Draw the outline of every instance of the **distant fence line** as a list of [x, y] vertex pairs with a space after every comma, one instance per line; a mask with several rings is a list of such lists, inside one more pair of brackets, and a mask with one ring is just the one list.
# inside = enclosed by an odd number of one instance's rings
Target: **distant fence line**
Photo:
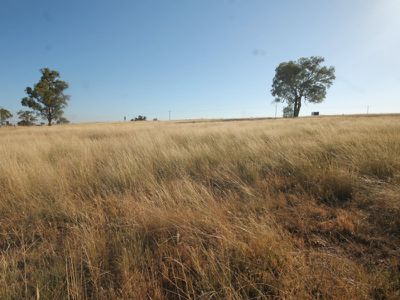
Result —
[[[85, 117], [75, 117], [66, 113], [66, 117], [73, 122], [91, 122], [124, 121], [125, 117], [127, 122], [140, 114], [147, 117], [148, 120], [158, 119], [159, 120], [173, 120], [196, 119], [226, 119], [249, 118], [281, 118], [283, 115], [282, 110], [285, 104], [279, 103], [278, 105], [273, 103], [263, 106], [253, 106], [238, 108], [197, 108], [193, 109], [189, 108], [167, 109], [163, 110], [157, 109], [154, 110], [150, 109], [122, 112], [121, 116], [104, 114]], [[373, 106], [369, 105], [340, 107], [336, 106], [303, 105], [299, 116], [311, 116], [312, 112], [318, 112], [320, 116], [327, 115], [340, 115], [363, 114], [386, 113], [392, 113], [390, 112], [380, 111]], [[19, 120], [15, 115], [9, 120], [11, 124], [16, 124]]]

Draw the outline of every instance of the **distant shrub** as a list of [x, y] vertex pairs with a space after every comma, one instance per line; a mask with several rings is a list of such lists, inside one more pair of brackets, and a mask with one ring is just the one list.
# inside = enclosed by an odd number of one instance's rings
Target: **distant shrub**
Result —
[[60, 125], [65, 124], [69, 124], [70, 122], [67, 118], [63, 117], [60, 117], [56, 122], [56, 124]]
[[29, 123], [24, 120], [22, 120], [18, 122], [17, 125], [20, 126], [30, 126], [34, 124]]
[[145, 116], [139, 115], [133, 119], [130, 120], [132, 121], [146, 121], [147, 119], [147, 117]]

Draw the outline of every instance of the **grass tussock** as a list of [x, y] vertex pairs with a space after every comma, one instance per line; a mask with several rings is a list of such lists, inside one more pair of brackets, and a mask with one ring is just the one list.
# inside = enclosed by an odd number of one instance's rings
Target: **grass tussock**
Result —
[[0, 130], [0, 299], [166, 299], [278, 299], [395, 299], [400, 297], [400, 119], [396, 116], [370, 118], [330, 118], [200, 123], [148, 123], [68, 126], [47, 128], [9, 128]]

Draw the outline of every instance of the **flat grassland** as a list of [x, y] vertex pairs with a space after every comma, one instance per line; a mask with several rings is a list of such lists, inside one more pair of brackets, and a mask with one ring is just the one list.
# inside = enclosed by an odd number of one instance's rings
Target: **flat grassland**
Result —
[[0, 299], [7, 299], [166, 299], [263, 299], [267, 298], [306, 299], [399, 299], [400, 292], [400, 116], [361, 117], [341, 117], [193, 123], [145, 122], [0, 129]]

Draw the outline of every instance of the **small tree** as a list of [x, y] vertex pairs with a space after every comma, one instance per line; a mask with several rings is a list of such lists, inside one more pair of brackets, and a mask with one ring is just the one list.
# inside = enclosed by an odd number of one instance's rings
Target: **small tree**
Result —
[[19, 126], [30, 126], [34, 125], [37, 120], [36, 116], [34, 115], [33, 111], [23, 110], [21, 110], [17, 113], [20, 120], [18, 123]]
[[283, 108], [283, 117], [286, 118], [292, 118], [294, 114], [294, 112], [293, 105], [289, 104], [289, 105]]
[[4, 125], [8, 119], [9, 119], [13, 116], [10, 111], [7, 110], [3, 108], [0, 108], [0, 125]]
[[325, 58], [313, 56], [309, 58], [301, 58], [296, 61], [283, 62], [275, 69], [276, 73], [273, 82], [271, 92], [277, 102], [286, 102], [288, 106], [293, 106], [293, 116], [298, 117], [303, 99], [304, 100], [312, 103], [320, 103], [325, 99], [327, 90], [332, 84], [335, 78], [335, 71], [334, 67], [321, 66]]
[[40, 70], [42, 74], [40, 81], [32, 88], [27, 86], [26, 91], [28, 97], [23, 98], [21, 102], [23, 106], [27, 106], [37, 112], [40, 117], [47, 120], [49, 126], [51, 126], [53, 122], [63, 117], [64, 109], [68, 105], [69, 96], [64, 94], [64, 90], [68, 88], [68, 84], [65, 82], [59, 79], [59, 72], [45, 68]]
[[69, 124], [70, 122], [67, 118], [63, 117], [61, 117], [57, 120], [57, 124], [60, 125], [65, 124]]

